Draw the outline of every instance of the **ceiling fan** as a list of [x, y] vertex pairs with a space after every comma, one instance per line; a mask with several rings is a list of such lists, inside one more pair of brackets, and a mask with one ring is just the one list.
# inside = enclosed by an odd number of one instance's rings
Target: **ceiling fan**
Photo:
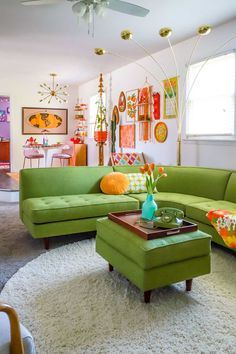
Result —
[[72, 10], [77, 17], [83, 19], [88, 22], [88, 34], [90, 34], [90, 30], [92, 27], [92, 36], [94, 36], [94, 15], [103, 16], [107, 8], [108, 9], [130, 15], [141, 17], [145, 17], [149, 12], [149, 10], [140, 6], [127, 2], [119, 0], [28, 0], [26, 1], [21, 1], [21, 4], [29, 6], [34, 5], [46, 5], [57, 4], [66, 1], [73, 3]]
[[20, 2], [24, 5], [48, 5], [60, 3], [66, 1], [73, 3], [72, 10], [76, 14], [80, 17], [84, 17], [91, 7], [98, 15], [107, 8], [115, 11], [123, 13], [140, 17], [145, 17], [149, 12], [149, 10], [140, 6], [128, 2], [117, 0], [29, 0]]

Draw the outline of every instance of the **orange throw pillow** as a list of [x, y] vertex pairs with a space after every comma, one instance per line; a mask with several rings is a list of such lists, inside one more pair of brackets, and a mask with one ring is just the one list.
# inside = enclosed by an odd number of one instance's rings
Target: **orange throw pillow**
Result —
[[128, 177], [124, 174], [119, 172], [112, 172], [107, 175], [103, 177], [100, 183], [100, 187], [103, 193], [108, 194], [119, 195], [124, 194], [127, 190], [129, 185], [129, 181]]

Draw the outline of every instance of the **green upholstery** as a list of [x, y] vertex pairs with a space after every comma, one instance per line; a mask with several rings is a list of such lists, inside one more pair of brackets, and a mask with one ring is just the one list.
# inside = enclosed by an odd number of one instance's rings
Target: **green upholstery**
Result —
[[120, 172], [125, 174], [128, 173], [139, 173], [140, 171], [140, 167], [144, 166], [142, 165], [140, 165], [136, 166], [138, 165], [132, 166], [133, 165], [129, 166], [113, 166], [113, 170], [116, 172]]
[[[220, 238], [216, 230], [210, 225], [205, 224], [200, 222], [197, 222], [199, 230], [206, 233], [210, 234], [212, 237], [212, 241], [218, 244], [227, 248], [229, 247], [224, 243], [224, 242], [221, 237]], [[186, 217], [185, 218], [186, 220], [191, 222], [196, 223], [196, 220]]]
[[198, 167], [184, 167], [180, 166], [176, 167], [168, 167], [168, 166], [164, 168], [168, 175], [168, 178], [164, 178], [160, 179], [158, 186], [158, 192], [167, 192], [186, 194], [191, 195], [218, 200], [224, 199], [225, 192], [227, 183], [230, 176], [230, 171], [224, 170], [211, 169]]
[[97, 194], [85, 194], [57, 196], [52, 197], [34, 198], [26, 199], [23, 203], [23, 213], [34, 223], [38, 224], [61, 221], [80, 219], [103, 216], [108, 214], [110, 212], [139, 209], [139, 202], [128, 196], [120, 195], [106, 195], [102, 193]]
[[149, 290], [205, 274], [210, 273], [210, 236], [200, 231], [182, 235], [146, 241], [119, 225], [105, 218], [97, 220], [96, 251], [120, 272], [143, 291]]
[[212, 210], [216, 210], [220, 209], [223, 210], [236, 210], [236, 206], [234, 203], [230, 202], [224, 200], [216, 201], [211, 200], [211, 201], [196, 203], [191, 204], [186, 206], [186, 216], [199, 222], [206, 224], [211, 225], [210, 220], [206, 217], [206, 213]]
[[[21, 219], [34, 238], [39, 238], [91, 231], [95, 231], [96, 218], [106, 216], [110, 211], [133, 210], [141, 207], [146, 197], [145, 193], [114, 196], [101, 194], [100, 183], [103, 176], [113, 171], [125, 173], [138, 173], [140, 166], [115, 166], [81, 167], [40, 168], [20, 170], [20, 213]], [[208, 231], [213, 235], [213, 241], [222, 245], [222, 239], [211, 226], [205, 215], [209, 210], [216, 209], [236, 210], [236, 171], [194, 167], [164, 166], [169, 177], [160, 179], [155, 197], [159, 207], [175, 207], [183, 210], [188, 218], [201, 225], [209, 227]]]
[[[193, 203], [200, 202], [205, 202], [210, 201], [210, 199], [194, 196], [196, 195], [189, 195], [177, 193], [159, 192], [154, 194], [154, 198], [157, 203], [158, 203], [158, 207], [172, 207], [180, 209], [184, 211], [185, 213], [186, 205]], [[129, 194], [129, 196], [136, 199], [140, 202], [141, 207], [146, 198], [146, 193], [142, 193], [140, 194]]]
[[206, 236], [201, 232], [197, 231], [186, 234], [171, 236], [147, 241], [140, 237], [139, 237], [132, 232], [106, 218], [98, 219], [97, 224], [97, 233], [102, 240], [130, 259], [143, 269], [148, 269], [196, 257], [209, 254], [209, 250], [210, 236]]
[[101, 192], [100, 187], [100, 181], [103, 176], [113, 171], [112, 167], [84, 167], [78, 167], [46, 168], [24, 169], [20, 171], [20, 211], [22, 214], [22, 208], [21, 210], [23, 200], [30, 198], [67, 195], [88, 194]]
[[[224, 199], [231, 202], [236, 203], [236, 172], [233, 172], [230, 177], [228, 182], [226, 190]], [[236, 205], [234, 209], [236, 210]]]

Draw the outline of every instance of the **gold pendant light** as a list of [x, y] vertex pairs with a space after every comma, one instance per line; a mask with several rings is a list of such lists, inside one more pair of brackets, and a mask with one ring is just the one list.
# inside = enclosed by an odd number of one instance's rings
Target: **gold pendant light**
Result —
[[65, 102], [63, 103], [67, 103], [67, 99], [65, 97], [69, 96], [68, 95], [68, 93], [64, 90], [69, 87], [67, 86], [69, 85], [59, 85], [57, 82], [55, 85], [55, 77], [58, 75], [54, 73], [49, 74], [52, 78], [52, 85], [50, 86], [47, 84], [46, 83], [40, 84], [40, 86], [42, 89], [42, 91], [38, 91], [38, 94], [41, 95], [42, 99], [41, 97], [40, 102], [42, 102], [46, 100], [48, 100], [48, 103], [51, 103], [52, 98], [54, 98], [60, 103]]

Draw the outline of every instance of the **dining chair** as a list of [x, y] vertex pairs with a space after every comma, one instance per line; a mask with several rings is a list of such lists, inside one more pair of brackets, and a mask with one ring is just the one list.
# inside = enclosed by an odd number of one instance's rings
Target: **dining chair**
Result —
[[30, 168], [32, 168], [32, 160], [37, 159], [38, 159], [38, 167], [40, 167], [40, 159], [44, 158], [44, 154], [40, 153], [38, 149], [36, 148], [25, 148], [23, 151], [24, 156], [24, 160], [23, 167], [24, 169], [26, 160], [27, 158], [30, 162]]
[[53, 161], [56, 157], [56, 159], [60, 159], [60, 165], [63, 166], [65, 165], [65, 161], [68, 161], [67, 165], [72, 158], [73, 152], [73, 146], [71, 145], [64, 145], [59, 153], [55, 153], [52, 155], [51, 164], [51, 168], [53, 165]]
[[13, 354], [36, 354], [34, 342], [33, 338], [30, 332], [21, 324], [20, 324], [18, 316], [15, 310], [10, 306], [6, 304], [0, 303], [0, 354], [4, 354], [8, 353]]

